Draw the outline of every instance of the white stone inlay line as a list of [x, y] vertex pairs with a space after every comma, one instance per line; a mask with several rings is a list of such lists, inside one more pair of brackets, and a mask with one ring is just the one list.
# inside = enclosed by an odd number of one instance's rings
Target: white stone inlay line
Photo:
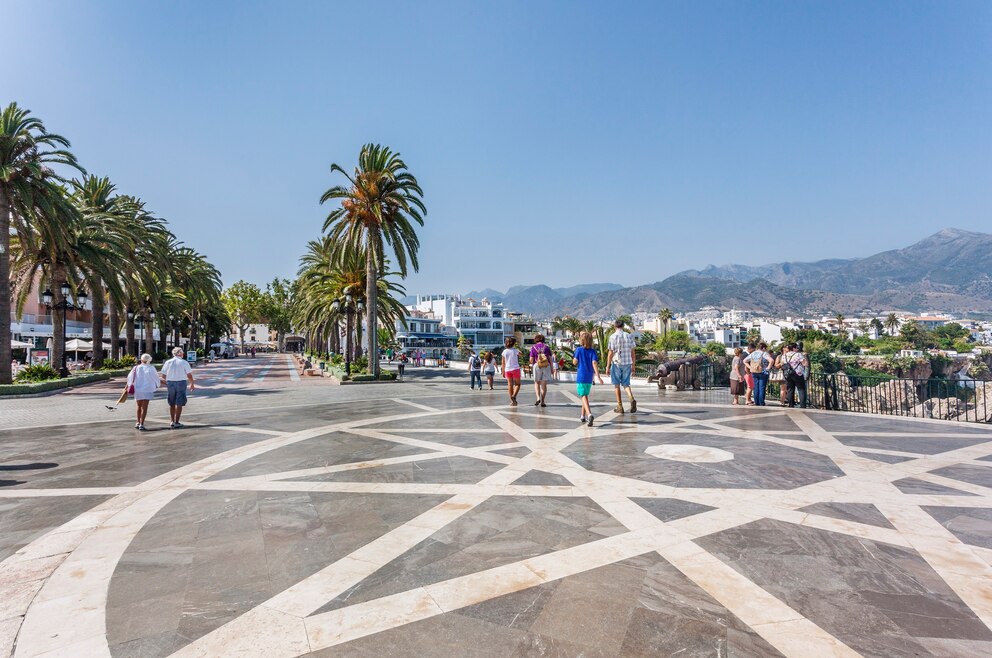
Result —
[[[50, 651], [64, 655], [109, 656], [105, 629], [106, 599], [112, 573], [131, 540], [150, 518], [182, 492], [192, 489], [278, 490], [448, 494], [455, 496], [330, 565], [184, 648], [175, 655], [233, 655], [246, 652], [285, 657], [323, 648], [655, 550], [785, 655], [854, 655], [850, 648], [728, 565], [695, 544], [693, 539], [765, 518], [916, 549], [985, 624], [992, 627], [990, 552], [967, 547], [919, 507], [923, 505], [974, 507], [992, 506], [989, 488], [971, 485], [972, 497], [901, 494], [891, 482], [914, 475], [942, 483], [948, 480], [928, 473], [934, 469], [975, 460], [992, 452], [992, 435], [971, 434], [978, 444], [891, 465], [853, 454], [860, 448], [845, 445], [816, 423], [817, 412], [784, 411], [755, 414], [754, 419], [788, 415], [812, 443], [723, 425], [739, 416], [700, 420], [676, 413], [649, 412], [676, 422], [626, 427], [612, 424], [612, 411], [598, 417], [604, 428], [576, 427], [555, 438], [539, 439], [540, 430], [528, 431], [511, 420], [525, 415], [502, 406], [442, 410], [398, 399], [421, 412], [346, 422], [278, 436], [204, 459], [131, 488], [85, 489], [118, 494], [112, 499], [39, 538], [0, 564], [0, 600], [23, 601], [26, 591], [35, 597], [28, 607], [17, 643], [17, 656], [37, 656]], [[588, 496], [628, 529], [627, 533], [311, 617], [314, 610], [494, 495], [523, 496], [555, 495]], [[689, 423], [734, 439], [774, 443], [832, 458], [846, 475], [789, 490], [680, 488], [585, 470], [560, 452], [578, 441], [607, 436], [620, 440], [628, 432], [692, 434]], [[249, 458], [331, 431], [344, 431], [435, 451], [421, 455], [209, 482], [203, 480]], [[460, 455], [490, 460], [505, 466], [476, 484], [396, 484], [352, 482], [289, 482], [287, 478]], [[518, 442], [466, 448], [401, 435], [405, 430], [364, 429], [367, 425], [452, 414], [480, 414]], [[816, 502], [873, 502], [897, 529], [885, 528], [798, 511]], [[664, 524], [630, 497], [671, 497], [712, 506], [713, 510]], [[511, 483], [533, 469], [562, 475], [569, 486], [524, 486]], [[682, 454], [700, 462], [730, 452], [690, 444]], [[531, 452], [520, 459], [487, 451], [525, 445]], [[0, 492], [0, 497], [31, 495], [30, 490]], [[292, 377], [296, 367], [287, 355]]]
[[294, 358], [290, 355], [286, 355], [286, 363], [287, 367], [290, 377], [291, 381], [297, 382], [300, 381], [300, 375], [297, 369], [296, 364]]

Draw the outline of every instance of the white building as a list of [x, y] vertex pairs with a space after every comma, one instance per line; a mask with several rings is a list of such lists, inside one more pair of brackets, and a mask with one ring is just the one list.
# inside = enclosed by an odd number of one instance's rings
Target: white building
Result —
[[396, 339], [402, 350], [407, 351], [418, 350], [424, 353], [427, 358], [437, 358], [443, 355], [449, 359], [456, 357], [457, 334], [452, 327], [447, 327], [442, 324], [441, 319], [422, 311], [412, 310], [405, 316], [406, 328], [399, 322], [396, 326]]
[[243, 342], [246, 344], [257, 343], [266, 343], [270, 342], [270, 332], [268, 324], [249, 324], [245, 329], [244, 340], [242, 341], [241, 333], [238, 327], [233, 327], [231, 333], [233, 342], [239, 345]]
[[440, 319], [443, 324], [454, 328], [460, 336], [464, 336], [471, 341], [473, 347], [476, 351], [503, 348], [505, 311], [501, 304], [495, 304], [484, 298], [480, 301], [455, 295], [435, 295], [417, 296], [416, 310], [429, 314]]

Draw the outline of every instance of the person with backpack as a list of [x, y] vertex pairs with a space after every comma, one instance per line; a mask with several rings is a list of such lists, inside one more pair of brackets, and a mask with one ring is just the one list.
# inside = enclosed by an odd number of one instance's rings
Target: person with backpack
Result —
[[752, 375], [754, 382], [754, 404], [757, 406], [765, 406], [765, 395], [769, 378], [769, 370], [773, 362], [773, 357], [766, 351], [767, 347], [766, 343], [760, 342], [755, 351], [751, 352], [745, 360], [747, 371]]
[[552, 366], [553, 354], [549, 346], [545, 345], [545, 337], [541, 334], [537, 334], [529, 356], [533, 374], [536, 399], [535, 406], [546, 407], [545, 401], [548, 383], [552, 378]]
[[474, 390], [476, 381], [478, 382], [480, 392], [482, 389], [482, 380], [481, 376], [482, 366], [482, 359], [472, 350], [468, 359], [468, 370], [470, 374], [470, 388]]
[[789, 408], [794, 408], [796, 404], [796, 392], [798, 391], [800, 408], [806, 409], [808, 404], [807, 385], [807, 378], [809, 371], [809, 360], [796, 343], [791, 343], [788, 347], [788, 352], [783, 355], [783, 363], [782, 370], [785, 376], [786, 396], [786, 403]]

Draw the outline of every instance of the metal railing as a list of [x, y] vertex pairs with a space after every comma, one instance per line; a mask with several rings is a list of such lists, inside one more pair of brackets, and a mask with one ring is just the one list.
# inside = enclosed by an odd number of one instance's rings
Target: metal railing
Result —
[[847, 375], [843, 373], [830, 374], [814, 374], [808, 382], [809, 406], [831, 410], [852, 411], [883, 415], [939, 419], [963, 422], [992, 423], [992, 381], [969, 379], [914, 379], [879, 376]]

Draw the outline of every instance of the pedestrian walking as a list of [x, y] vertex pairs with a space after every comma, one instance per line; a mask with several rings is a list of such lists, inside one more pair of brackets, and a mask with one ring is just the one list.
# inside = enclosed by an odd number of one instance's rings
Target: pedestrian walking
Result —
[[147, 415], [149, 403], [161, 383], [159, 374], [152, 365], [152, 356], [146, 353], [141, 355], [139, 364], [134, 366], [127, 377], [127, 391], [133, 395], [136, 403], [136, 421], [135, 430], [145, 431], [145, 422]]
[[171, 424], [169, 429], [179, 429], [184, 427], [180, 420], [183, 409], [187, 402], [187, 391], [191, 392], [195, 390], [195, 386], [191, 367], [184, 357], [183, 348], [177, 347], [172, 350], [173, 356], [162, 365], [161, 378], [167, 388]]
[[630, 412], [635, 414], [637, 406], [631, 387], [630, 382], [634, 363], [636, 359], [635, 348], [635, 343], [632, 336], [624, 330], [624, 322], [618, 319], [615, 323], [615, 330], [608, 342], [607, 368], [610, 374], [611, 382], [614, 386], [617, 405], [613, 411], [622, 415], [624, 411], [621, 394], [621, 388], [624, 388], [630, 402]]
[[536, 400], [534, 406], [546, 407], [547, 386], [552, 377], [552, 364], [554, 357], [550, 348], [545, 343], [545, 337], [541, 334], [536, 334], [535, 343], [530, 350], [529, 359], [533, 375]]
[[765, 406], [765, 398], [766, 390], [769, 379], [769, 369], [773, 361], [773, 357], [767, 352], [767, 346], [764, 342], [760, 342], [755, 351], [751, 352], [745, 360], [748, 372], [752, 375], [754, 382], [754, 404], [757, 406]]
[[589, 400], [589, 395], [595, 378], [601, 384], [604, 384], [598, 369], [598, 354], [594, 348], [591, 333], [583, 331], [580, 335], [579, 340], [580, 346], [574, 351], [573, 365], [577, 366], [576, 377], [576, 393], [581, 399], [580, 423], [586, 424], [592, 428], [594, 419]]
[[495, 356], [492, 351], [486, 352], [485, 359], [484, 372], [486, 376], [489, 390], [494, 390], [494, 379], [496, 372], [496, 363]]
[[482, 389], [482, 380], [481, 376], [482, 366], [482, 359], [472, 350], [468, 359], [468, 369], [470, 376], [470, 388], [474, 390], [476, 381], [478, 382], [480, 392]]
[[560, 380], [560, 376], [561, 360], [559, 356], [553, 356], [551, 364], [552, 364], [552, 380], [556, 381]]
[[507, 337], [504, 342], [505, 348], [502, 353], [502, 372], [508, 383], [508, 392], [511, 406], [517, 406], [517, 395], [519, 392], [521, 384], [521, 370], [519, 362], [519, 353], [516, 347], [516, 339], [513, 337]]
[[405, 370], [405, 367], [409, 360], [409, 358], [405, 352], [401, 352], [397, 360], [397, 367], [400, 381], [401, 379], [402, 381]]
[[734, 356], [731, 363], [730, 372], [730, 394], [733, 398], [732, 405], [740, 405], [739, 397], [746, 394], [745, 374], [742, 359], [743, 350], [739, 347], [734, 349]]

